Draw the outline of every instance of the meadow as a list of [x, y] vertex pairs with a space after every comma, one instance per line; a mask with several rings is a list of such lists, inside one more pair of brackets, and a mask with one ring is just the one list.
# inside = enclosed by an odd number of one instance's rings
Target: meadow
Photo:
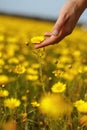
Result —
[[45, 31], [51, 31], [52, 27], [53, 27], [54, 23], [50, 21], [39, 20], [35, 19], [31, 19], [0, 15], [0, 130], [87, 130], [87, 30], [79, 26], [77, 26], [71, 35], [67, 37], [59, 43], [54, 45], [39, 49], [35, 49], [33, 41], [34, 39], [37, 43], [43, 35]]

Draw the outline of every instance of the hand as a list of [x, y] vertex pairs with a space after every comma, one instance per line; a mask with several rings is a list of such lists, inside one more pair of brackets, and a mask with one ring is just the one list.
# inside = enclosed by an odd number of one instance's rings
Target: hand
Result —
[[[61, 10], [58, 18], [52, 30], [52, 32], [47, 32], [43, 35], [47, 36], [47, 37], [44, 41], [39, 44], [36, 44], [35, 47], [36, 49], [50, 45], [52, 45], [59, 42], [66, 36], [72, 33], [73, 30], [80, 16], [86, 7], [87, 7], [87, 1], [85, 0], [72, 0], [68, 0], [64, 5]], [[86, 3], [84, 2], [85, 1], [86, 1]]]

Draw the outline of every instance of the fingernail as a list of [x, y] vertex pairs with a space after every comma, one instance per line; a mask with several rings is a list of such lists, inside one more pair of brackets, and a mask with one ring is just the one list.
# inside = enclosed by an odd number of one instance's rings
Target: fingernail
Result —
[[52, 35], [57, 36], [58, 34], [58, 30], [53, 30]]

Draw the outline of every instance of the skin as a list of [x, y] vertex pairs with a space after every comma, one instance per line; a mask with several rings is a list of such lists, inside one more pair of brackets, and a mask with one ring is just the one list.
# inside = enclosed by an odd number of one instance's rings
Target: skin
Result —
[[35, 47], [36, 49], [50, 45], [52, 45], [56, 43], [58, 43], [65, 37], [70, 34], [71, 34], [75, 27], [79, 19], [79, 18], [87, 7], [87, 0], [67, 0], [67, 1], [64, 5], [60, 11], [59, 16], [52, 30], [52, 32], [45, 32], [45, 34], [44, 34], [47, 38], [42, 42], [40, 44], [36, 44]]

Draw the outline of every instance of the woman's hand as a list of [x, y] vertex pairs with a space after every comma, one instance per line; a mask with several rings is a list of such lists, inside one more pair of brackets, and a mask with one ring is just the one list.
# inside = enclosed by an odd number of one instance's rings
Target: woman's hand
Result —
[[73, 30], [79, 18], [85, 9], [86, 9], [87, 5], [87, 0], [68, 0], [64, 5], [61, 10], [59, 14], [59, 16], [52, 30], [52, 32], [47, 32], [43, 35], [47, 36], [47, 37], [44, 41], [39, 44], [36, 44], [35, 47], [36, 49], [50, 45], [52, 45], [59, 42], [66, 36], [72, 33]]

